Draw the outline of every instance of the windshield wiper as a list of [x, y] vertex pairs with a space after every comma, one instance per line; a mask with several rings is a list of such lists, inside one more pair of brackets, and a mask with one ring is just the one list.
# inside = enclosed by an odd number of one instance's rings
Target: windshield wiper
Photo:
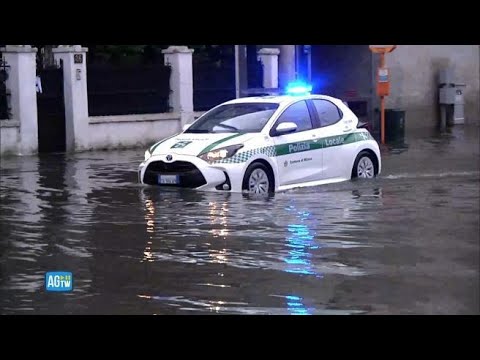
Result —
[[196, 129], [187, 129], [189, 130], [185, 131], [185, 133], [209, 133], [209, 131], [208, 130]]

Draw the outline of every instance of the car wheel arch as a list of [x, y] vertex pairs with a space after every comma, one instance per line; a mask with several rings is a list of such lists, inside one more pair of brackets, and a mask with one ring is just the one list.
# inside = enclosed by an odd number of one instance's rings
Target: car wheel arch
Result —
[[[278, 182], [278, 173], [271, 162], [267, 159], [262, 157], [258, 157], [249, 161], [246, 165], [243, 173], [243, 177], [245, 177], [248, 168], [254, 164], [257, 163], [263, 164], [271, 173], [271, 175], [273, 179], [273, 188], [275, 192]], [[242, 181], [242, 188], [243, 186], [243, 182], [244, 179]]]
[[356, 161], [361, 153], [366, 153], [370, 155], [372, 159], [374, 167], [375, 175], [375, 176], [379, 174], [379, 160], [377, 154], [372, 149], [368, 148], [360, 148], [356, 153], [351, 166], [352, 176], [353, 178], [353, 173]]

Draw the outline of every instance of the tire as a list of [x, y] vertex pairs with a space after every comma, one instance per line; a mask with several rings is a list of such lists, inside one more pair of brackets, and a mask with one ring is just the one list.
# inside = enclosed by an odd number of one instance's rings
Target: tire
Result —
[[363, 151], [358, 154], [353, 166], [351, 175], [352, 179], [359, 178], [371, 179], [375, 178], [378, 173], [378, 167], [376, 159], [374, 155], [367, 151]]
[[272, 172], [265, 164], [258, 162], [253, 162], [247, 169], [243, 181], [242, 187], [243, 191], [249, 194], [256, 195], [264, 195], [273, 194], [275, 186], [274, 179]]

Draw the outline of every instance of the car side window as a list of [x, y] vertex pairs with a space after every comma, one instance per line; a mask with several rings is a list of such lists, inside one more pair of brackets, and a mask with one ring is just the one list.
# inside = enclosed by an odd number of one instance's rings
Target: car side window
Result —
[[278, 120], [275, 126], [277, 126], [282, 123], [289, 122], [294, 122], [297, 126], [297, 131], [295, 132], [300, 132], [313, 129], [312, 121], [311, 120], [310, 113], [307, 106], [306, 101], [300, 101], [293, 104], [285, 110]]
[[341, 120], [342, 114], [340, 110], [336, 105], [331, 102], [327, 100], [322, 100], [316, 99], [318, 100], [313, 100], [313, 103], [317, 112], [320, 121], [321, 127], [329, 126], [335, 124]]

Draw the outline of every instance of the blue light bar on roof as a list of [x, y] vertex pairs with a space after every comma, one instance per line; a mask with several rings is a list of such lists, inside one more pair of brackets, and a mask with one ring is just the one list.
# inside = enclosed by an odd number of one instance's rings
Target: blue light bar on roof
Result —
[[309, 95], [312, 91], [312, 85], [299, 81], [295, 81], [297, 82], [290, 83], [286, 88], [286, 93], [289, 95], [298, 95], [296, 96], [305, 95]]

